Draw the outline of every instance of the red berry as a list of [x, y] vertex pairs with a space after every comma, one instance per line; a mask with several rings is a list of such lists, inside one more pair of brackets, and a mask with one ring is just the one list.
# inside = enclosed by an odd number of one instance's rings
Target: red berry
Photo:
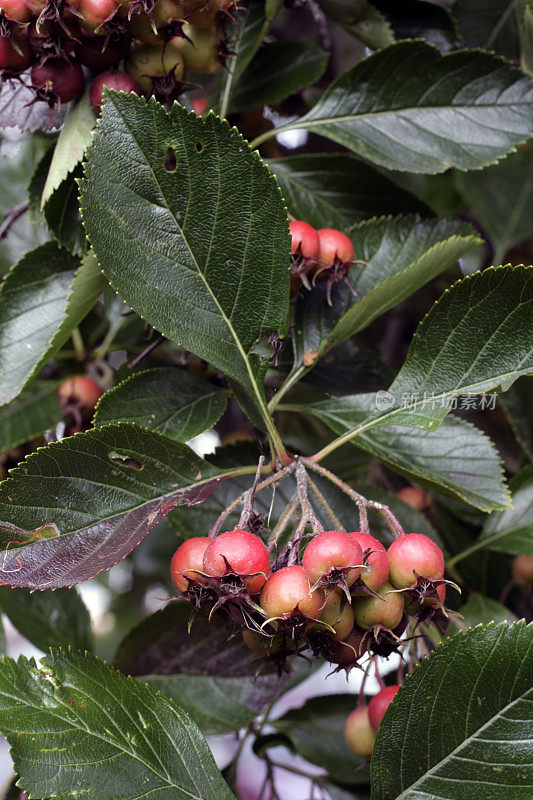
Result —
[[82, 376], [75, 376], [64, 381], [60, 386], [58, 390], [58, 398], [62, 406], [73, 405], [92, 410], [94, 409], [103, 392], [98, 383], [88, 377]]
[[262, 589], [259, 603], [269, 619], [288, 615], [295, 611], [299, 611], [315, 619], [319, 619], [324, 605], [325, 595], [321, 589], [316, 589], [312, 591], [308, 577], [303, 567], [295, 565], [283, 568], [270, 575]]
[[344, 729], [344, 736], [347, 744], [351, 751], [357, 756], [365, 758], [370, 756], [372, 752], [375, 740], [375, 733], [370, 724], [368, 711], [367, 707], [354, 710], [347, 718]]
[[3, 11], [6, 17], [10, 20], [21, 23], [27, 22], [32, 18], [32, 13], [23, 0], [0, 0], [0, 11]]
[[303, 221], [290, 221], [289, 226], [291, 237], [291, 254], [299, 254], [307, 258], [315, 259], [318, 256], [320, 243], [317, 231], [310, 225]]
[[533, 586], [533, 555], [522, 554], [515, 557], [512, 565], [513, 579], [520, 588], [524, 589], [528, 589]]
[[[359, 531], [348, 534], [358, 542], [362, 549], [363, 553], [363, 561], [366, 565], [361, 571], [360, 578], [367, 587], [375, 591], [381, 587], [387, 581], [389, 573], [389, 564], [386, 549], [379, 541], [369, 534]], [[365, 556], [365, 551], [370, 551]]]
[[394, 698], [400, 688], [399, 685], [393, 685], [385, 688], [376, 694], [369, 703], [368, 710], [369, 719], [371, 726], [376, 733], [380, 723], [388, 707]]
[[196, 537], [188, 540], [178, 547], [173, 556], [171, 562], [171, 577], [174, 584], [181, 592], [185, 592], [189, 586], [189, 582], [188, 578], [201, 582], [201, 577], [195, 571], [203, 572], [203, 559], [205, 551], [211, 540], [206, 537]]
[[364, 629], [369, 629], [375, 626], [381, 626], [392, 630], [400, 624], [404, 611], [404, 598], [402, 593], [396, 592], [394, 587], [388, 582], [381, 587], [376, 596], [368, 596], [353, 601], [353, 606], [355, 621], [358, 626]]
[[212, 539], [204, 554], [203, 569], [206, 574], [215, 577], [220, 577], [233, 573], [244, 577], [254, 575], [246, 580], [246, 588], [250, 595], [258, 592], [264, 584], [270, 568], [270, 560], [267, 548], [259, 537], [247, 531], [236, 529], [235, 530], [223, 533]]
[[397, 588], [408, 588], [420, 577], [427, 578], [431, 580], [440, 580], [444, 573], [444, 556], [439, 546], [429, 538], [422, 534], [412, 533], [398, 537], [390, 546], [387, 552], [389, 560], [389, 580]]
[[118, 6], [116, 0], [80, 0], [78, 7], [78, 11], [81, 15], [80, 23], [84, 29], [90, 32], [94, 32], [113, 16], [117, 10]]
[[396, 493], [396, 496], [409, 506], [421, 512], [431, 509], [433, 505], [432, 498], [427, 493], [420, 489], [412, 486], [408, 486], [403, 488]]
[[90, 88], [89, 96], [91, 104], [96, 113], [100, 113], [103, 100], [103, 94], [104, 88], [112, 89], [118, 91], [122, 91], [126, 93], [134, 92], [138, 93], [140, 91], [139, 87], [133, 78], [125, 73], [117, 70], [109, 70], [98, 75], [94, 80]]
[[318, 230], [319, 242], [319, 251], [318, 258], [322, 266], [332, 266], [337, 261], [347, 265], [352, 262], [354, 258], [354, 249], [351, 240], [342, 232], [335, 229], [326, 228]]
[[21, 72], [27, 69], [32, 63], [34, 59], [34, 54], [25, 35], [18, 35], [13, 38], [3, 37], [0, 38], [0, 70], [6, 70], [12, 72]]
[[362, 556], [361, 546], [350, 534], [338, 531], [327, 531], [314, 537], [306, 547], [302, 559], [302, 565], [313, 584], [325, 577], [331, 579], [332, 584], [336, 582], [339, 577], [344, 577], [347, 585], [351, 586], [359, 576], [361, 572]]
[[50, 100], [62, 103], [66, 103], [79, 97], [83, 91], [84, 85], [83, 72], [79, 63], [57, 58], [53, 58], [40, 65], [33, 68], [31, 74], [32, 83], [34, 87], [45, 91]]
[[344, 593], [337, 589], [334, 589], [327, 598], [322, 610], [320, 621], [325, 623], [335, 630], [334, 639], [338, 641], [344, 641], [354, 628], [354, 617], [353, 610]]

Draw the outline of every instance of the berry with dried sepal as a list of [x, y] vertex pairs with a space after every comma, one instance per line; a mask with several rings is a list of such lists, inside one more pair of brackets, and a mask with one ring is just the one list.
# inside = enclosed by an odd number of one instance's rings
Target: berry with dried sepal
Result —
[[239, 577], [250, 596], [259, 592], [266, 580], [267, 575], [270, 569], [270, 560], [267, 548], [259, 537], [245, 530], [235, 530], [223, 533], [211, 540], [204, 554], [203, 563], [203, 571], [210, 577], [237, 576]]
[[314, 282], [318, 280], [327, 282], [327, 303], [332, 306], [331, 293], [332, 285], [343, 281], [354, 295], [355, 294], [348, 277], [351, 268], [354, 263], [354, 247], [349, 237], [335, 229], [327, 228], [318, 230], [319, 242], [319, 251], [317, 259], [317, 267], [314, 271]]
[[34, 53], [28, 41], [27, 37], [23, 34], [19, 34], [12, 37], [0, 36], [0, 70], [4, 71], [10, 75], [15, 75], [21, 73], [31, 66], [34, 60]]
[[337, 641], [344, 641], [354, 628], [354, 615], [353, 610], [344, 593], [335, 588], [328, 596], [325, 603], [319, 620], [323, 622], [335, 631], [331, 636]]
[[88, 412], [92, 413], [103, 391], [99, 384], [90, 378], [83, 376], [74, 376], [66, 380], [59, 386], [58, 393], [58, 398], [61, 406], [64, 408], [76, 407]]
[[441, 580], [444, 573], [444, 556], [439, 546], [428, 537], [422, 534], [412, 533], [398, 537], [389, 547], [387, 553], [389, 561], [389, 580], [397, 588], [401, 589], [411, 587], [420, 577], [435, 581]]
[[34, 66], [31, 72], [31, 80], [36, 92], [37, 99], [47, 102], [50, 108], [66, 103], [78, 98], [82, 94], [85, 82], [82, 68], [77, 62], [58, 58], [52, 58], [40, 65]]
[[319, 620], [325, 601], [325, 593], [320, 589], [312, 589], [306, 572], [302, 566], [295, 565], [285, 567], [276, 571], [269, 576], [262, 589], [259, 602], [268, 619], [285, 618], [299, 612], [315, 620]]
[[303, 284], [307, 290], [311, 288], [309, 281], [308, 275], [315, 266], [319, 251], [319, 239], [317, 231], [309, 224], [300, 220], [289, 222], [289, 226], [291, 237], [291, 261], [290, 265], [291, 281], [291, 295], [294, 296], [299, 290], [302, 284]]
[[327, 531], [314, 537], [305, 548], [302, 559], [302, 565], [313, 584], [320, 582], [321, 585], [330, 586], [340, 585], [349, 588], [357, 579], [361, 573], [362, 563], [362, 549], [358, 542], [347, 533], [339, 531]]

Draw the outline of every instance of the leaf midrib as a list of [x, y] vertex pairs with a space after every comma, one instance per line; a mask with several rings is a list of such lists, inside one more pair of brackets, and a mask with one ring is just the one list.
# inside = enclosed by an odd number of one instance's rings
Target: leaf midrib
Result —
[[[197, 272], [204, 284], [215, 305], [228, 328], [243, 361], [263, 416], [266, 422], [270, 418], [261, 396], [249, 359], [235, 330], [231, 321], [218, 301], [203, 273], [190, 247], [189, 241], [184, 235], [183, 230], [171, 209], [169, 202], [163, 189], [157, 178], [155, 173], [134, 133], [134, 129], [129, 126], [124, 115], [120, 111], [115, 103], [115, 109], [136, 145], [138, 150], [151, 174], [156, 185], [165, 201], [165, 205], [190, 254], [193, 263]], [[220, 172], [219, 170], [217, 213], [220, 205], [219, 201], [220, 195]], [[156, 120], [153, 127], [157, 128]]]
[[529, 692], [533, 692], [533, 690], [529, 690], [508, 704], [473, 733], [429, 769], [414, 783], [402, 791], [402, 793], [396, 797], [396, 800], [403, 800], [408, 799], [411, 792], [428, 777], [434, 777], [438, 780], [439, 776], [434, 774], [436, 769], [446, 762], [450, 757], [452, 757], [473, 741], [475, 742], [481, 732], [482, 732], [502, 716], [504, 712], [510, 709], [517, 703], [523, 700]]

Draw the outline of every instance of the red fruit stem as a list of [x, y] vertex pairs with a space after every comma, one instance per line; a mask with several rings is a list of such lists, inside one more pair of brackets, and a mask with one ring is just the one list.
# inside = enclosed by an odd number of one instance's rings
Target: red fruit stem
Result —
[[330, 519], [335, 530], [342, 531], [346, 530], [330, 506], [322, 493], [309, 476], [307, 474], [307, 481], [309, 487]]
[[238, 525], [240, 529], [247, 528], [253, 512], [254, 501], [265, 460], [263, 456], [260, 456], [254, 482], [250, 490], [246, 492], [243, 498], [243, 510]]
[[378, 659], [373, 659], [374, 663], [375, 677], [381, 690], [387, 687], [379, 671]]

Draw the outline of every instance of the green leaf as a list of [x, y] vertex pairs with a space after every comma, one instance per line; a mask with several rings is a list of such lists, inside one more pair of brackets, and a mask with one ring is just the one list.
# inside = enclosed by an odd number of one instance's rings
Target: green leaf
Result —
[[437, 797], [450, 799], [497, 800], [507, 796], [517, 800], [529, 800], [533, 783], [531, 705], [533, 697], [533, 627], [519, 622], [510, 627], [506, 623], [475, 628], [446, 640], [408, 677], [384, 716], [375, 743], [372, 759], [372, 799], [379, 800], [431, 800]]
[[185, 442], [214, 426], [223, 413], [227, 403], [227, 393], [219, 388], [198, 378], [190, 372], [176, 368], [157, 368], [135, 374], [104, 395], [99, 402], [94, 420], [95, 428], [111, 423], [133, 422], [143, 427], [160, 433], [176, 441]]
[[497, 450], [487, 436], [474, 426], [454, 416], [447, 416], [436, 431], [413, 429], [399, 425], [386, 425], [373, 427], [372, 422], [364, 424], [376, 402], [376, 395], [354, 395], [299, 407], [283, 406], [279, 408], [305, 411], [316, 416], [338, 434], [346, 434], [346, 440], [353, 440], [353, 444], [378, 458], [397, 472], [425, 486], [438, 489], [459, 498], [485, 511], [509, 508], [510, 499], [503, 477], [503, 466]]
[[76, 104], [70, 107], [56, 145], [45, 185], [43, 189], [41, 200], [41, 209], [47, 202], [67, 177], [80, 162], [90, 141], [96, 118], [89, 99], [89, 87], [84, 94]]
[[[511, 624], [517, 620], [516, 616], [507, 608], [490, 597], [486, 597], [478, 593], [472, 593], [466, 603], [459, 608], [460, 613], [464, 617], [463, 621], [467, 628], [471, 628], [481, 624], [486, 625], [491, 622], [499, 623], [504, 621]], [[447, 632], [450, 633], [450, 629], [455, 634], [456, 630], [452, 625]]]
[[[308, 114], [276, 130], [276, 134], [283, 130], [303, 129], [328, 137], [363, 157], [387, 168], [410, 172], [437, 173], [454, 166], [464, 170], [476, 169], [499, 159], [529, 136], [533, 119], [532, 82], [519, 71], [495, 56], [477, 51], [461, 51], [445, 55], [419, 40], [392, 45], [357, 64], [334, 82]], [[257, 144], [272, 134], [268, 133], [258, 138]]]
[[312, 763], [324, 768], [333, 779], [343, 782], [362, 783], [368, 782], [368, 768], [364, 768], [364, 760], [357, 757], [350, 751], [344, 739], [343, 730], [347, 716], [355, 709], [357, 697], [349, 694], [340, 694], [314, 697], [307, 701], [302, 708], [289, 711], [282, 717], [274, 722], [277, 729], [288, 736], [292, 742], [297, 753]]
[[516, 0], [456, 0], [452, 7], [452, 12], [455, 18], [462, 43], [467, 47], [480, 48], [495, 52], [513, 60], [518, 60], [520, 52], [517, 29]]
[[9, 741], [20, 785], [33, 797], [75, 797], [83, 794], [90, 800], [128, 799], [164, 797], [171, 800], [236, 800], [219, 773], [209, 749], [194, 723], [174, 702], [147, 686], [124, 676], [97, 659], [74, 652], [54, 651], [38, 664], [21, 656], [16, 662], [6, 657], [0, 664], [0, 728]]
[[193, 719], [205, 735], [233, 732], [246, 727], [272, 700], [284, 684], [273, 665], [267, 665], [258, 673], [259, 662], [238, 633], [230, 639], [226, 620], [215, 615], [209, 623], [205, 617], [195, 619], [189, 634], [190, 604], [183, 602], [171, 602], [166, 608], [147, 618], [129, 633], [119, 647], [114, 664], [124, 672], [135, 676], [173, 698]]
[[436, 430], [450, 409], [454, 398], [463, 394], [470, 395], [483, 394], [496, 389], [506, 391], [518, 377], [533, 372], [533, 344], [530, 333], [530, 323], [533, 305], [533, 267], [500, 267], [475, 274], [459, 281], [442, 295], [420, 324], [414, 337], [405, 363], [388, 391], [370, 395], [354, 395], [314, 404], [307, 408], [313, 413], [321, 413], [335, 431], [344, 428], [347, 433], [321, 451], [322, 457], [343, 443], [381, 425], [398, 425]]
[[390, 25], [397, 39], [414, 39], [422, 38], [445, 52], [455, 47], [457, 36], [453, 19], [448, 9], [441, 6], [436, 3], [423, 0], [403, 0], [400, 4], [393, 0], [372, 0], [372, 4], [382, 13]]
[[455, 173], [458, 189], [482, 224], [489, 236], [494, 249], [493, 264], [500, 264], [510, 249], [533, 235], [533, 150], [523, 149], [507, 158], [499, 164], [480, 171], [465, 173]]
[[533, 377], [526, 376], [519, 379], [509, 390], [506, 394], [499, 399], [511, 424], [515, 434], [524, 451], [528, 456], [530, 461], [533, 461], [533, 419], [531, 413], [531, 398], [533, 395]]
[[514, 477], [510, 484], [512, 495], [513, 508], [493, 513], [485, 522], [478, 543], [481, 547], [500, 552], [510, 553], [516, 555], [525, 553], [533, 556], [533, 468], [529, 467], [524, 469]]
[[389, 24], [380, 12], [365, 0], [318, 0], [318, 4], [327, 16], [332, 20], [343, 27], [350, 34], [358, 38], [372, 49], [377, 49], [394, 43], [394, 34]]
[[14, 586], [42, 589], [70, 586], [106, 570], [123, 558], [149, 533], [166, 513], [176, 505], [203, 502], [226, 475], [254, 471], [253, 467], [222, 472], [198, 457], [186, 446], [134, 425], [121, 424], [88, 431], [41, 448], [20, 464], [0, 486], [0, 547], [3, 551], [0, 568], [0, 580]]
[[2, 586], [0, 590], [0, 607], [14, 626], [24, 637], [41, 650], [46, 651], [50, 648], [63, 646], [83, 651], [92, 649], [92, 638], [89, 614], [83, 602], [75, 589], [61, 589], [30, 594], [28, 590]]
[[[0, 218], [4, 223], [6, 213], [24, 201], [27, 185], [38, 162], [45, 148], [42, 138], [38, 136], [28, 136], [21, 139], [17, 144], [1, 140], [0, 148]], [[23, 213], [12, 225], [6, 238], [0, 241], [0, 274], [4, 275], [12, 266], [20, 260], [27, 251], [43, 243], [50, 238], [44, 226], [33, 222], [27, 213]]]
[[293, 40], [289, 42], [274, 42], [266, 44], [261, 48], [240, 80], [233, 94], [231, 106], [232, 112], [274, 104], [308, 86], [312, 85], [323, 75], [329, 58], [328, 54], [314, 42], [305, 40]]
[[[289, 303], [289, 227], [279, 188], [267, 167], [249, 148], [238, 132], [210, 113], [204, 121], [176, 104], [170, 115], [155, 101], [109, 92], [85, 167], [85, 178], [81, 183], [82, 208], [85, 224], [104, 273], [126, 303], [164, 335], [203, 358], [246, 387], [267, 417], [262, 389], [258, 382], [259, 358], [250, 352], [258, 339], [273, 330], [286, 334]], [[165, 170], [165, 152], [172, 146], [178, 163], [175, 173]]]
[[275, 174], [290, 212], [298, 219], [304, 219], [316, 228], [329, 227], [344, 229], [355, 222], [373, 216], [414, 212], [426, 216], [431, 216], [429, 209], [409, 192], [399, 187], [385, 175], [352, 155], [341, 153], [324, 153], [309, 155], [299, 155], [270, 161], [269, 165]]
[[529, 0], [520, 0], [517, 7], [518, 25], [518, 31], [520, 42], [521, 60], [520, 58], [522, 68], [529, 76], [533, 75], [533, 3]]
[[457, 260], [479, 244], [479, 239], [468, 225], [447, 219], [426, 220], [410, 215], [405, 217], [370, 220], [354, 226], [350, 233], [356, 252], [356, 257], [366, 261], [366, 265], [353, 267], [350, 276], [354, 275], [354, 287], [359, 296], [337, 323], [328, 339], [327, 346], [339, 343], [366, 327], [376, 318], [409, 296], [438, 275], [454, 266]]
[[85, 317], [105, 288], [106, 282], [99, 270], [94, 258], [90, 252], [81, 262], [65, 250], [60, 250], [54, 242], [49, 242], [30, 252], [10, 270], [0, 289], [0, 404], [7, 403], [19, 394], [29, 380], [63, 345], [79, 322]]
[[14, 400], [0, 407], [0, 452], [4, 452], [9, 449], [18, 445], [29, 441], [55, 426], [60, 417], [60, 408], [57, 396], [58, 381], [49, 381], [35, 380]]

